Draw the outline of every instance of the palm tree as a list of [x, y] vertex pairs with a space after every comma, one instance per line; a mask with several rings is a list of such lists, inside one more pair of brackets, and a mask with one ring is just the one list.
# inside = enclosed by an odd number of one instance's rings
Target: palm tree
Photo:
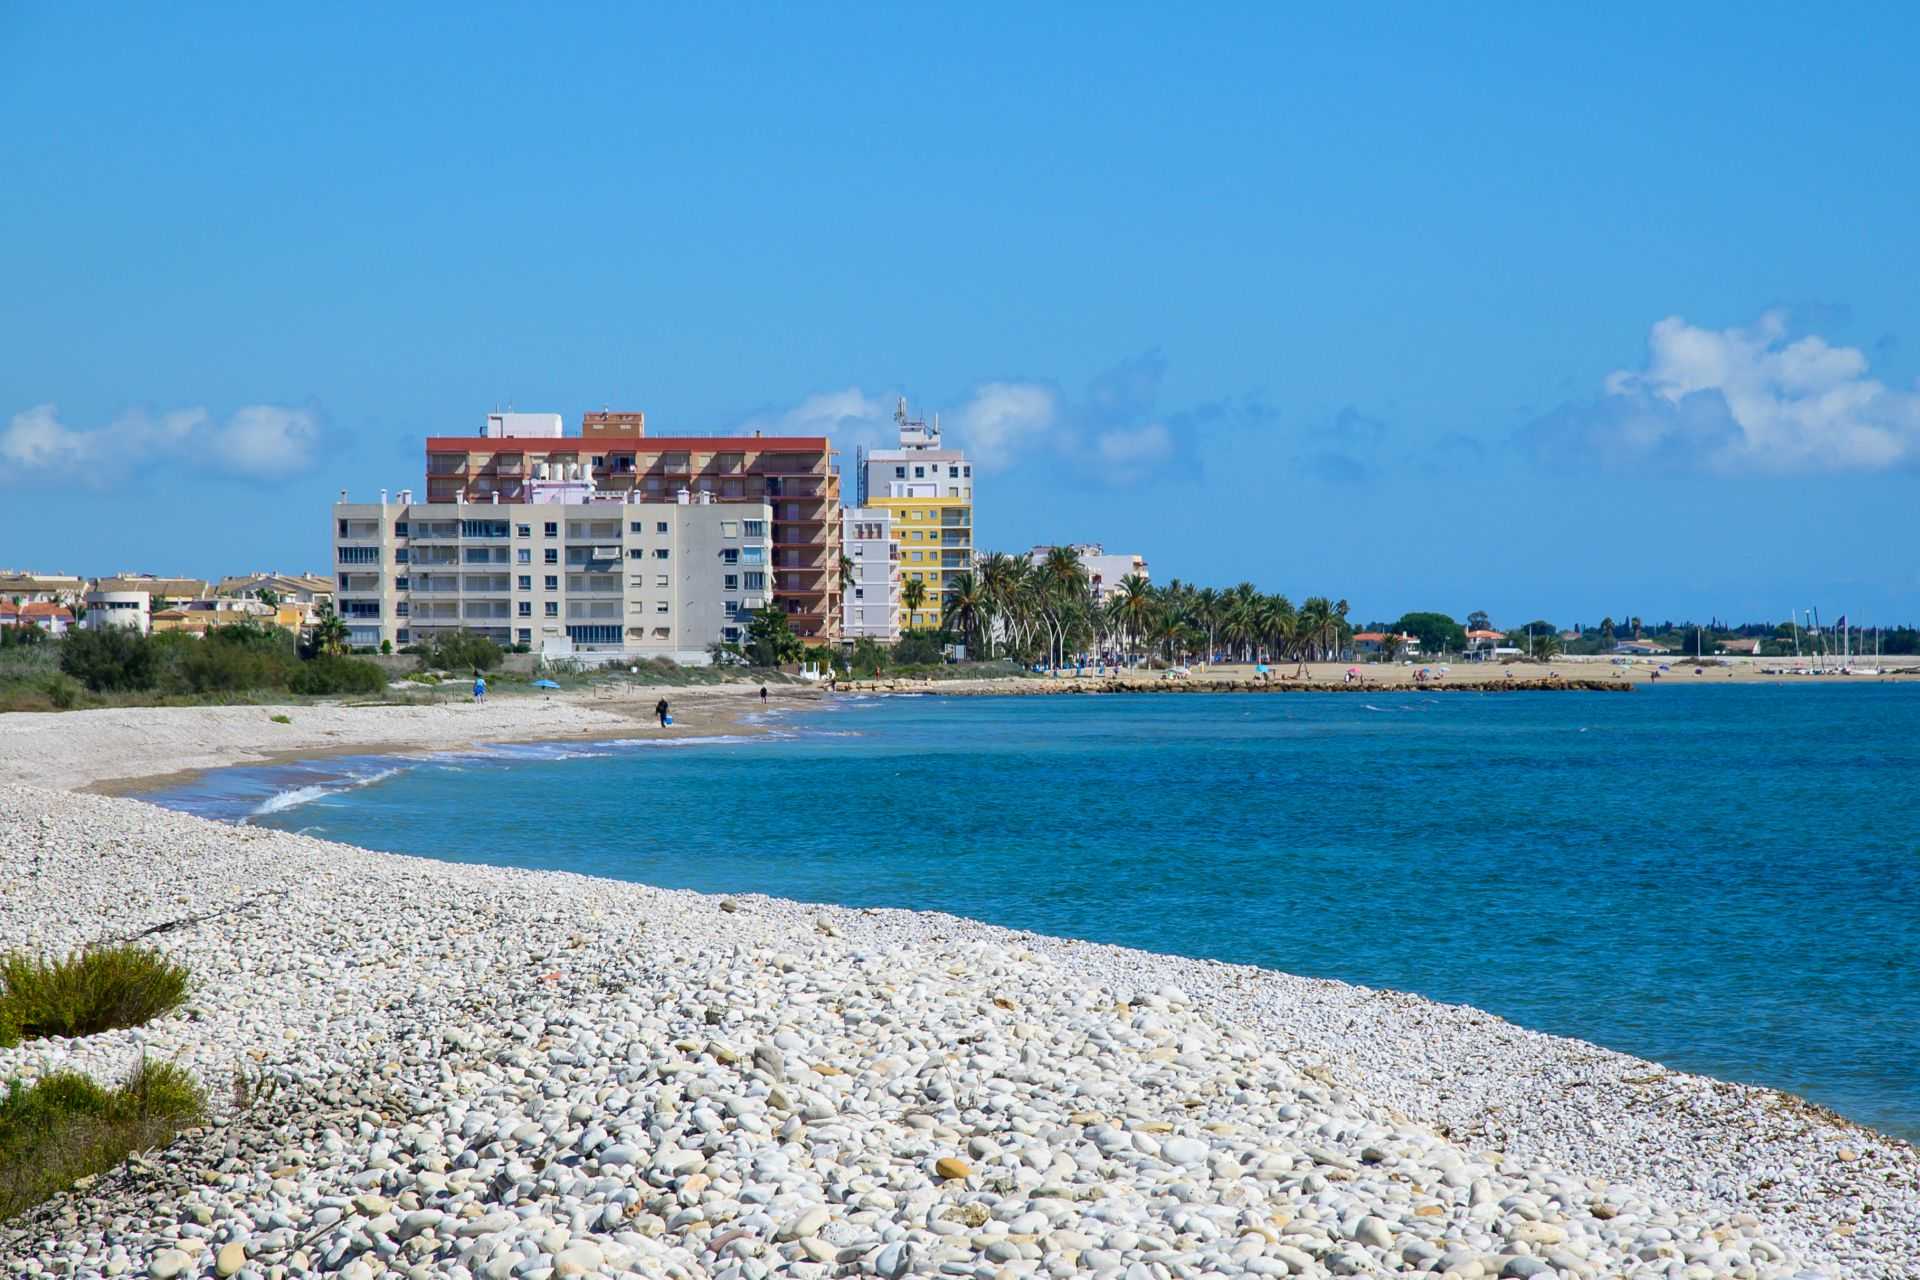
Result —
[[913, 624], [914, 616], [920, 612], [926, 600], [927, 590], [924, 581], [916, 577], [907, 580], [902, 589], [902, 600], [908, 613], [909, 629]]
[[963, 638], [976, 639], [986, 628], [989, 612], [984, 588], [973, 573], [963, 572], [949, 577], [945, 586], [943, 621], [949, 626], [959, 631]]
[[1145, 578], [1139, 575], [1130, 575], [1122, 580], [1113, 598], [1114, 618], [1122, 635], [1130, 638], [1129, 657], [1134, 655], [1138, 641], [1150, 633], [1156, 609], [1153, 591]]
[[1215, 649], [1215, 633], [1223, 614], [1223, 602], [1221, 594], [1211, 586], [1200, 590], [1193, 599], [1192, 617], [1197, 627], [1204, 629], [1206, 636], [1206, 649], [1203, 661], [1204, 665], [1211, 666]]
[[1396, 660], [1405, 647], [1405, 640], [1399, 633], [1389, 631], [1385, 636], [1381, 644], [1381, 653], [1384, 660], [1390, 663]]
[[1549, 662], [1561, 652], [1563, 646], [1559, 634], [1552, 632], [1546, 632], [1532, 639], [1532, 656], [1539, 661]]
[[345, 624], [337, 615], [331, 605], [323, 604], [319, 607], [312, 629], [313, 644], [319, 652], [336, 656], [345, 649], [349, 633]]

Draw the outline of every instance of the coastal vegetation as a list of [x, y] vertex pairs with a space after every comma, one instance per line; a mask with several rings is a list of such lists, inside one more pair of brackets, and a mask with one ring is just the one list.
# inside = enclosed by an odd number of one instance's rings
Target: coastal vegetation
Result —
[[179, 1131], [205, 1119], [207, 1098], [189, 1074], [175, 1064], [142, 1060], [119, 1086], [108, 1090], [79, 1072], [57, 1072], [31, 1082], [9, 1081], [0, 1100], [0, 1221], [16, 1215], [63, 1190], [77, 1180], [113, 1168], [132, 1153], [166, 1145]]
[[0, 1047], [10, 1047], [25, 1039], [86, 1036], [113, 1029], [140, 1026], [179, 1007], [187, 997], [190, 979], [187, 969], [153, 950], [132, 946], [89, 949], [64, 958], [49, 960], [14, 951], [0, 958]]
[[75, 630], [62, 637], [0, 648], [0, 710], [64, 710], [90, 706], [223, 703], [285, 701], [292, 697], [379, 693], [387, 684], [377, 664], [311, 645], [303, 649], [292, 634], [279, 628], [246, 623], [211, 628], [202, 636], [174, 632], [147, 635], [121, 628]]
[[1059, 667], [1090, 655], [1106, 655], [1134, 662], [1185, 663], [1218, 654], [1249, 662], [1312, 661], [1334, 656], [1344, 650], [1351, 633], [1347, 601], [1319, 595], [1305, 597], [1297, 606], [1287, 595], [1263, 593], [1247, 581], [1228, 588], [1202, 587], [1175, 579], [1160, 587], [1134, 575], [1113, 584], [1094, 584], [1073, 548], [1055, 546], [1039, 559], [997, 552], [983, 554], [974, 571], [949, 578], [942, 608], [951, 635], [974, 655]]

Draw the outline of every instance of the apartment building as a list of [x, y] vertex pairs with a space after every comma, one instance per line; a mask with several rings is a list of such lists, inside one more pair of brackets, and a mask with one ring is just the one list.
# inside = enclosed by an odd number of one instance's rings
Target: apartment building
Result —
[[337, 503], [332, 510], [337, 608], [354, 647], [405, 646], [442, 631], [469, 629], [505, 644], [522, 644], [548, 656], [598, 661], [663, 656], [691, 666], [706, 663], [713, 642], [743, 640], [750, 615], [771, 601], [774, 513], [765, 501], [723, 503], [684, 489], [665, 502], [597, 493], [589, 481], [528, 477], [523, 501], [413, 503], [411, 491], [400, 491], [397, 502]]
[[[1143, 556], [1127, 554], [1107, 554], [1100, 543], [1069, 544], [1086, 573], [1090, 590], [1096, 601], [1104, 603], [1128, 576], [1135, 576], [1150, 580], [1149, 564]], [[1028, 556], [1034, 564], [1043, 563], [1054, 548], [1050, 544], [1033, 547]]]
[[[898, 619], [902, 629], [936, 629], [941, 626], [945, 589], [954, 576], [972, 571], [974, 558], [972, 467], [962, 451], [942, 447], [938, 416], [930, 422], [910, 417], [903, 397], [896, 406], [899, 448], [862, 451], [858, 456], [860, 508], [885, 512], [890, 520], [902, 578]], [[920, 583], [918, 608], [911, 607], [909, 583]]]
[[6, 569], [0, 571], [0, 601], [18, 605], [49, 603], [64, 603], [77, 600], [86, 589], [87, 585], [84, 579], [73, 575], [43, 574], [30, 571]]
[[891, 514], [883, 508], [849, 508], [844, 511], [842, 547], [851, 567], [843, 587], [844, 601], [843, 639], [848, 642], [862, 638], [890, 644], [900, 639], [899, 611], [901, 582], [898, 544], [894, 541]]
[[[842, 619], [839, 568], [841, 545], [840, 486], [828, 437], [647, 436], [642, 412], [585, 413], [579, 436], [565, 436], [558, 414], [492, 414], [478, 436], [429, 437], [426, 442], [426, 493], [429, 503], [516, 503], [526, 501], [536, 481], [553, 490], [566, 485], [570, 496], [643, 504], [672, 503], [683, 489], [699, 502], [769, 508], [772, 557], [766, 567], [771, 602], [785, 613], [796, 635], [817, 642], [838, 640]], [[739, 521], [760, 518], [750, 511], [727, 518]]]

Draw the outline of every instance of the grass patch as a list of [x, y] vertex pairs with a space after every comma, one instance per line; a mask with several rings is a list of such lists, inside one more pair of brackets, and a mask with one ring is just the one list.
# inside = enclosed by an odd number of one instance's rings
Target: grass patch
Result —
[[0, 1046], [11, 1046], [23, 1039], [85, 1036], [112, 1029], [142, 1025], [180, 1006], [186, 998], [190, 978], [186, 968], [149, 949], [126, 946], [85, 951], [59, 960], [41, 960], [16, 952], [0, 958]]
[[276, 714], [269, 717], [270, 721], [277, 724], [288, 725], [292, 723], [290, 716], [283, 714]]
[[10, 1081], [0, 1102], [0, 1220], [12, 1217], [55, 1195], [80, 1178], [110, 1170], [130, 1154], [163, 1146], [182, 1130], [205, 1119], [206, 1097], [186, 1071], [172, 1064], [142, 1061], [119, 1087], [109, 1091], [78, 1072], [57, 1072], [31, 1084]]

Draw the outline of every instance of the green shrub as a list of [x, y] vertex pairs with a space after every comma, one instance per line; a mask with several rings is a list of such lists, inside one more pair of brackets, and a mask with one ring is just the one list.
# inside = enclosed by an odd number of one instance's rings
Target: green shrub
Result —
[[292, 723], [290, 716], [283, 714], [274, 714], [269, 717], [270, 721], [277, 724], [288, 725]]
[[130, 945], [81, 952], [60, 960], [44, 961], [16, 952], [0, 958], [0, 1047], [23, 1039], [85, 1036], [112, 1029], [142, 1025], [178, 1007], [187, 997], [189, 971], [156, 952]]
[[943, 663], [949, 636], [944, 631], [924, 630], [910, 630], [893, 646], [892, 661], [899, 665], [922, 665]]
[[46, 680], [44, 687], [49, 702], [56, 710], [71, 710], [79, 702], [83, 689], [82, 685], [69, 676], [62, 673], [53, 675]]
[[107, 1091], [86, 1076], [73, 1072], [54, 1073], [31, 1084], [10, 1081], [0, 1099], [0, 1220], [12, 1217], [65, 1189], [79, 1178], [110, 1170], [132, 1153], [165, 1145], [183, 1129], [201, 1121], [206, 1115], [206, 1098], [191, 1076], [173, 1064], [142, 1061], [118, 1088]]
[[493, 670], [503, 662], [503, 652], [497, 643], [473, 631], [463, 630], [434, 634], [419, 647], [422, 669], [435, 668], [454, 671], [469, 670]]
[[343, 694], [369, 694], [384, 691], [387, 682], [384, 671], [374, 662], [337, 655], [321, 655], [301, 664], [293, 676], [289, 686], [297, 694], [316, 696]]
[[100, 630], [80, 630], [71, 632], [60, 642], [60, 668], [94, 692], [148, 690], [156, 684], [156, 650], [148, 638], [126, 628], [108, 627]]

